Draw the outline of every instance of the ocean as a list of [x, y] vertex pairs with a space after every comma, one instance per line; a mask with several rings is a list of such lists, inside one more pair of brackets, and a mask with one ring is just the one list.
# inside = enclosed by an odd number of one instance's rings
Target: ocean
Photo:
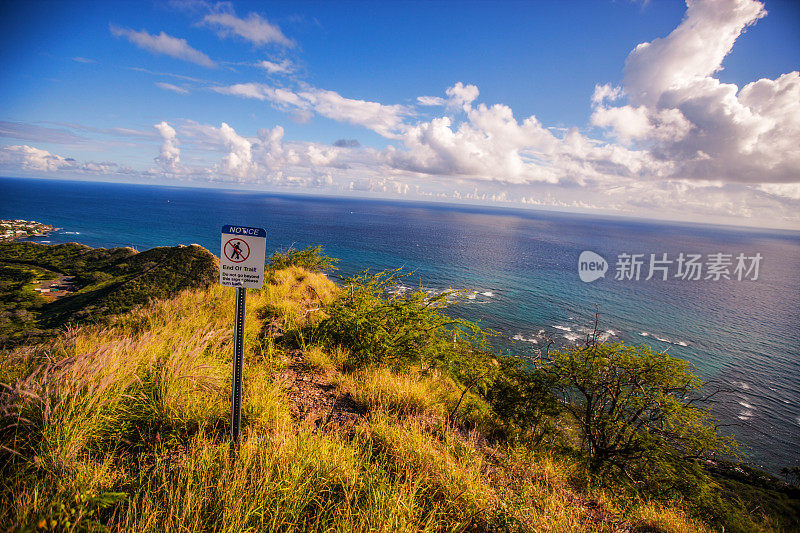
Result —
[[[267, 230], [267, 252], [320, 244], [329, 255], [340, 259], [338, 275], [347, 276], [367, 268], [375, 271], [400, 267], [411, 274], [396, 289], [464, 290], [466, 298], [452, 312], [499, 331], [507, 338], [498, 347], [531, 356], [551, 338], [557, 346], [581, 341], [594, 326], [595, 313], [599, 311], [599, 328], [606, 339], [651, 346], [692, 362], [702, 379], [719, 383], [731, 391], [717, 397], [712, 411], [741, 444], [748, 463], [777, 474], [782, 466], [800, 466], [800, 232], [683, 224], [525, 210], [342, 198], [295, 196], [259, 192], [13, 178], [0, 178], [0, 218], [35, 220], [61, 228], [56, 234], [34, 240], [53, 243], [78, 242], [95, 247], [131, 246], [141, 251], [156, 246], [198, 243], [218, 255], [222, 224], [262, 227]], [[583, 251], [593, 251], [607, 262], [605, 276], [590, 282], [580, 281], [577, 261]], [[678, 277], [680, 255], [700, 254], [701, 280]], [[631, 266], [641, 262], [639, 277]]]

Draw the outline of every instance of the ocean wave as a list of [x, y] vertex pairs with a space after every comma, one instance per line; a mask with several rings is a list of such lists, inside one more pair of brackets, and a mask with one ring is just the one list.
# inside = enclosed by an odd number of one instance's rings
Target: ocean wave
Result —
[[575, 342], [576, 341], [581, 337], [579, 334], [575, 333], [566, 333], [562, 336], [566, 339], [571, 342]]
[[563, 331], [570, 332], [572, 331], [571, 327], [566, 326], [554, 325], [552, 327]]
[[525, 337], [521, 334], [517, 334], [512, 337], [513, 341], [514, 340], [531, 343], [535, 344], [539, 344], [537, 339], [533, 337], [527, 338]]
[[79, 235], [80, 233], [81, 232], [64, 231], [63, 233], [65, 234], [74, 235]]
[[675, 341], [665, 338], [659, 336], [648, 332], [643, 331], [638, 334], [644, 337], [651, 337], [659, 341], [678, 346], [686, 347], [690, 345], [685, 341], [681, 340]]
[[387, 292], [391, 294], [402, 296], [407, 292], [413, 290], [413, 288], [399, 283], [389, 288]]
[[481, 292], [480, 294], [487, 297], [492, 297], [494, 296], [493, 292], [489, 291], [483, 291], [485, 292]]
[[740, 401], [737, 402], [738, 404], [747, 409], [754, 409], [754, 407], [750, 404], [745, 401], [740, 400]]
[[732, 381], [731, 384], [735, 386], [744, 390], [749, 390], [750, 388], [749, 384], [746, 383], [742, 381]]

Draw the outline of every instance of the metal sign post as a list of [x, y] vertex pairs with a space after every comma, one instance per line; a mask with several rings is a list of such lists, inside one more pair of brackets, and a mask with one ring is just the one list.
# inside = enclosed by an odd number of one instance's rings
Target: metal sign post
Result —
[[246, 299], [246, 288], [236, 287], [235, 313], [234, 336], [234, 350], [232, 366], [232, 385], [231, 408], [231, 450], [237, 448], [240, 440], [241, 422], [242, 371], [244, 346], [244, 330]]
[[231, 453], [235, 452], [239, 445], [241, 428], [242, 378], [244, 344], [246, 288], [261, 288], [263, 281], [266, 241], [266, 231], [262, 228], [255, 228], [227, 225], [222, 227], [220, 263], [220, 282], [222, 286], [236, 287], [234, 331], [234, 349], [232, 365], [231, 422]]

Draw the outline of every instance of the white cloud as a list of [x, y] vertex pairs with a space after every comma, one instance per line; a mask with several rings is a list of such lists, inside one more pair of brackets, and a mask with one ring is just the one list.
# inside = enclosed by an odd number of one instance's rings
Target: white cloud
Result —
[[375, 102], [346, 98], [334, 91], [312, 88], [297, 94], [310, 104], [311, 109], [321, 115], [331, 119], [352, 124], [363, 126], [389, 138], [394, 138], [398, 129], [401, 125], [404, 116], [410, 114], [410, 110], [401, 105], [386, 105]]
[[176, 85], [164, 82], [155, 82], [155, 85], [162, 89], [174, 92], [181, 94], [189, 94], [190, 91], [182, 87], [176, 86]]
[[314, 113], [338, 121], [362, 126], [372, 130], [388, 138], [396, 138], [403, 124], [404, 117], [411, 114], [411, 110], [401, 105], [386, 105], [375, 102], [345, 98], [337, 92], [310, 87], [298, 92], [257, 83], [245, 83], [213, 88], [216, 92], [271, 102], [280, 109], [303, 113]]
[[163, 140], [159, 155], [154, 160], [167, 172], [174, 173], [180, 171], [180, 151], [177, 145], [176, 131], [167, 122], [163, 121], [153, 126], [159, 133]]
[[291, 74], [294, 70], [294, 65], [288, 59], [284, 59], [279, 62], [275, 62], [266, 60], [259, 61], [256, 65], [266, 70], [270, 74]]
[[162, 31], [159, 35], [152, 35], [144, 30], [138, 32], [133, 30], [119, 27], [112, 24], [110, 28], [111, 33], [117, 37], [124, 37], [140, 48], [158, 54], [163, 54], [178, 59], [191, 62], [206, 67], [215, 67], [216, 65], [207, 55], [191, 47], [185, 39], [176, 38], [166, 34]]
[[228, 153], [223, 157], [221, 169], [227, 174], [241, 178], [250, 177], [255, 169], [252, 154], [252, 144], [245, 138], [237, 134], [234, 129], [225, 123], [222, 123], [219, 132], [221, 138]]
[[480, 95], [477, 86], [471, 84], [465, 85], [461, 82], [457, 82], [455, 85], [446, 89], [446, 94], [448, 98], [444, 98], [435, 96], [421, 96], [417, 97], [418, 104], [424, 106], [444, 106], [451, 110], [462, 109], [467, 112], [471, 107], [472, 102]]
[[690, 1], [684, 21], [667, 37], [638, 45], [628, 57], [625, 68], [624, 91], [629, 103], [625, 105], [607, 106], [608, 89], [598, 88], [595, 92], [592, 124], [609, 130], [621, 142], [636, 144], [649, 150], [655, 157], [671, 166], [671, 177], [751, 183], [800, 181], [800, 77], [797, 72], [786, 73], [775, 80], [763, 79], [746, 85], [740, 90], [736, 85], [723, 83], [714, 77], [740, 34], [766, 14], [762, 4], [753, 0], [720, 0], [716, 1]]
[[233, 34], [237, 35], [257, 45], [264, 45], [272, 43], [285, 47], [293, 47], [294, 43], [284, 35], [281, 29], [256, 13], [251, 13], [244, 19], [237, 17], [233, 12], [219, 12], [208, 14], [203, 18], [202, 23], [213, 28], [217, 29], [219, 35], [224, 37]]
[[609, 84], [600, 85], [596, 84], [592, 99], [593, 104], [601, 104], [606, 100], [614, 101], [622, 97], [623, 92], [621, 87], [613, 87]]
[[446, 92], [449, 98], [447, 103], [448, 107], [455, 108], [462, 108], [466, 111], [471, 108], [471, 103], [480, 95], [477, 86], [469, 84], [465, 85], [461, 82], [457, 82], [454, 86], [447, 89]]
[[734, 43], [744, 29], [766, 15], [763, 5], [753, 0], [715, 0], [695, 1], [689, 0], [687, 12], [682, 22], [669, 36], [638, 45], [627, 58], [625, 68], [625, 89], [634, 103], [655, 106], [665, 92], [691, 85], [695, 82], [705, 80], [721, 69], [722, 62], [732, 48]]
[[6, 167], [37, 174], [45, 172], [72, 172], [80, 174], [102, 174], [106, 175], [117, 174], [134, 174], [132, 170], [112, 162], [97, 162], [91, 161], [79, 162], [71, 158], [66, 158], [43, 149], [25, 145], [13, 145], [0, 148], [0, 168]]
[[50, 153], [49, 151], [25, 145], [4, 146], [0, 152], [0, 162], [8, 164], [11, 163], [20, 165], [24, 170], [49, 171], [53, 171], [70, 166], [70, 162], [60, 156]]
[[448, 102], [444, 98], [432, 96], [418, 96], [417, 99], [418, 104], [424, 106], [444, 106]]
[[[190, 122], [180, 127], [181, 137], [196, 145], [205, 155], [212, 151], [218, 151], [224, 154], [220, 162], [206, 167], [201, 173], [221, 174], [242, 181], [258, 182], [263, 181], [275, 182], [289, 179], [286, 173], [313, 172], [325, 169], [337, 169], [344, 166], [337, 161], [342, 150], [337, 147], [307, 142], [283, 143], [284, 129], [280, 126], [276, 126], [272, 129], [259, 129], [255, 137], [247, 137], [239, 134], [228, 123], [222, 123], [219, 128], [209, 125], [199, 124]], [[322, 182], [319, 174], [313, 174], [318, 187]], [[298, 184], [295, 174], [293, 183]]]

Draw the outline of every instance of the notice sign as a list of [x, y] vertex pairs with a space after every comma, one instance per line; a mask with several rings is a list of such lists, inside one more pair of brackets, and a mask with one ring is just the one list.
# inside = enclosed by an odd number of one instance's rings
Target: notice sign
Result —
[[220, 282], [222, 286], [249, 288], [261, 288], [263, 281], [263, 276], [265, 260], [266, 232], [263, 228], [257, 228], [229, 225], [224, 225], [222, 229], [220, 263]]

